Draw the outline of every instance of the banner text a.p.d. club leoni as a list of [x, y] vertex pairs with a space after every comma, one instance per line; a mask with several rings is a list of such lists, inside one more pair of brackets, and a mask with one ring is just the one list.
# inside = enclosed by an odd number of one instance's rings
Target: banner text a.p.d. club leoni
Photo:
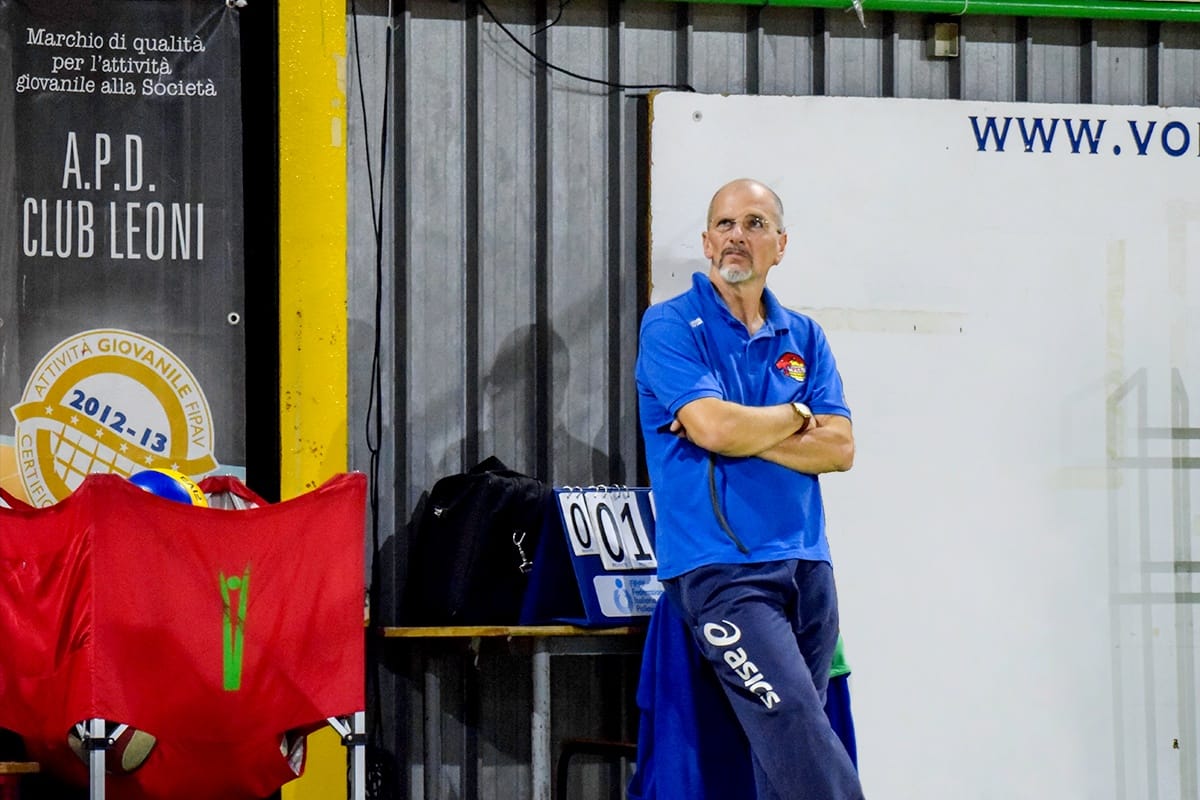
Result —
[[238, 12], [222, 4], [113, 0], [84, 4], [54, 0], [32, 4], [0, 0], [0, 411], [0, 487], [42, 506], [67, 495], [88, 471], [128, 472], [149, 466], [171, 467], [197, 476], [214, 470], [240, 472], [245, 462], [244, 396], [242, 142]]

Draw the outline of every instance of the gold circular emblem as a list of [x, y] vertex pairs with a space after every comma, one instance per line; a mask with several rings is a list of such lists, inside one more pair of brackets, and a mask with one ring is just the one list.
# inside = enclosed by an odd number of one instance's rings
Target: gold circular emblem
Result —
[[199, 384], [183, 362], [161, 344], [137, 333], [114, 329], [84, 331], [59, 343], [40, 361], [29, 378], [19, 403], [11, 409], [16, 420], [15, 447], [19, 474], [31, 505], [48, 506], [68, 496], [89, 473], [106, 472], [126, 476], [146, 468], [168, 468], [196, 478], [216, 468], [211, 411]]

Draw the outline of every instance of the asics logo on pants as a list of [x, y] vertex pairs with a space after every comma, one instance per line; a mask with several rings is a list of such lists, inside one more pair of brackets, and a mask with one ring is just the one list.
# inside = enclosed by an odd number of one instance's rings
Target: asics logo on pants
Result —
[[780, 703], [780, 698], [772, 686], [747, 654], [743, 647], [734, 647], [741, 639], [742, 634], [740, 628], [729, 620], [721, 620], [721, 623], [705, 623], [702, 629], [705, 640], [714, 647], [723, 648], [722, 658], [728, 666], [748, 690], [753, 694], [770, 710]]

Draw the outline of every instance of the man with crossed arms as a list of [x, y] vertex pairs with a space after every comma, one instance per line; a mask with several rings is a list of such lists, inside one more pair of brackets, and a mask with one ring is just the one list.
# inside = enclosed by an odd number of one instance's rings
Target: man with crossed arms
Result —
[[636, 372], [641, 423], [656, 506], [657, 556], [665, 596], [690, 627], [695, 642], [715, 672], [751, 747], [758, 800], [864, 800], [856, 770], [822, 709], [839, 628], [837, 603], [818, 475], [851, 469], [855, 444], [841, 380], [824, 333], [812, 319], [781, 306], [765, 285], [768, 273], [782, 258], [788, 241], [779, 195], [758, 180], [738, 179], [720, 188], [712, 198], [702, 242], [709, 272], [695, 274], [690, 291], [649, 308], [642, 321]]

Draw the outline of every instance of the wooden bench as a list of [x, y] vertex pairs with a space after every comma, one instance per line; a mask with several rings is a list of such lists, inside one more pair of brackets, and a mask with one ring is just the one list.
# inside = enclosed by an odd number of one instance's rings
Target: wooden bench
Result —
[[32, 774], [40, 772], [40, 765], [38, 762], [26, 761], [0, 761], [0, 775], [17, 775]]

